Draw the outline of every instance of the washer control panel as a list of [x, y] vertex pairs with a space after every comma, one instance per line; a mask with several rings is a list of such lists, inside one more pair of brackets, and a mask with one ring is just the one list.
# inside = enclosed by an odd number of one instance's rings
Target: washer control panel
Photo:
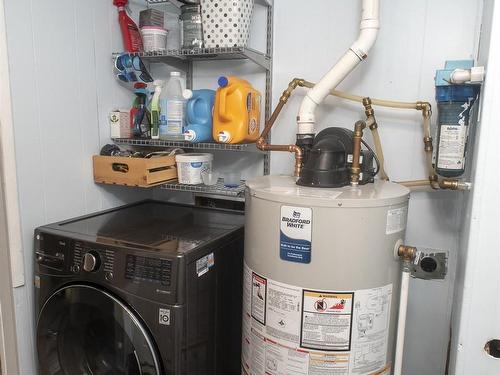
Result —
[[128, 254], [126, 257], [126, 263], [125, 278], [134, 281], [144, 281], [156, 284], [160, 284], [167, 287], [171, 285], [171, 279], [172, 263], [170, 260], [164, 259], [152, 258]]
[[115, 253], [113, 250], [104, 248], [97, 248], [88, 244], [76, 240], [74, 247], [73, 256], [73, 263], [71, 269], [72, 273], [78, 274], [83, 271], [93, 273], [101, 271], [105, 272], [105, 278], [109, 281], [113, 278], [115, 258]]

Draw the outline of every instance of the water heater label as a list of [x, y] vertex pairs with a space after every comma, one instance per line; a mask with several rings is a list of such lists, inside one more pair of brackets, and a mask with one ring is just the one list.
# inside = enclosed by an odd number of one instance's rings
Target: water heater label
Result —
[[351, 346], [351, 333], [354, 293], [332, 293], [304, 290], [303, 295], [303, 305], [301, 339], [301, 346], [305, 348], [328, 351], [349, 351]]
[[399, 208], [393, 209], [388, 210], [387, 214], [386, 229], [386, 233], [387, 235], [396, 233], [402, 231], [406, 228], [407, 216], [407, 207], [403, 207]]
[[280, 258], [287, 261], [303, 263], [310, 263], [311, 259], [312, 224], [312, 209], [307, 207], [282, 206], [280, 220]]
[[390, 366], [387, 361], [392, 291], [392, 284], [374, 288], [348, 291], [334, 291], [305, 289], [298, 286], [279, 282], [264, 275], [258, 274], [245, 264], [244, 269], [242, 351], [242, 366], [244, 374], [261, 375], [324, 375], [328, 374], [347, 375], [390, 374]]

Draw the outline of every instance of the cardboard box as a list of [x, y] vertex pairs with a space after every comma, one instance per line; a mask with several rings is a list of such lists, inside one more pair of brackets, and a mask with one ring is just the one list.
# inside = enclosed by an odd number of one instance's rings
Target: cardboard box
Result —
[[121, 138], [132, 138], [132, 133], [130, 121], [130, 114], [129, 110], [121, 109], [123, 110], [117, 110], [110, 112], [109, 116], [110, 132], [110, 136], [112, 139]]

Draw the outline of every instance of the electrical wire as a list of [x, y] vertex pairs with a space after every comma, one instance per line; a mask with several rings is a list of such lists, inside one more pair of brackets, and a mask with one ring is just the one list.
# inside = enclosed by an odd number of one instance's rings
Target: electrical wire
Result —
[[375, 161], [376, 161], [377, 168], [375, 172], [373, 173], [373, 177], [374, 177], [379, 173], [380, 169], [380, 162], [377, 156], [377, 155], [369, 145], [362, 139], [361, 138], [361, 143], [370, 151], [373, 153]]

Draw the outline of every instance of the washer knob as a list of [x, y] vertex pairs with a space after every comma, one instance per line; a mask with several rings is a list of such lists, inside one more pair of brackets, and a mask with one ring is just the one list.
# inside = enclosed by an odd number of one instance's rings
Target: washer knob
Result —
[[83, 269], [88, 272], [92, 272], [97, 270], [99, 267], [99, 258], [98, 254], [92, 253], [89, 252], [84, 255], [83, 262]]

